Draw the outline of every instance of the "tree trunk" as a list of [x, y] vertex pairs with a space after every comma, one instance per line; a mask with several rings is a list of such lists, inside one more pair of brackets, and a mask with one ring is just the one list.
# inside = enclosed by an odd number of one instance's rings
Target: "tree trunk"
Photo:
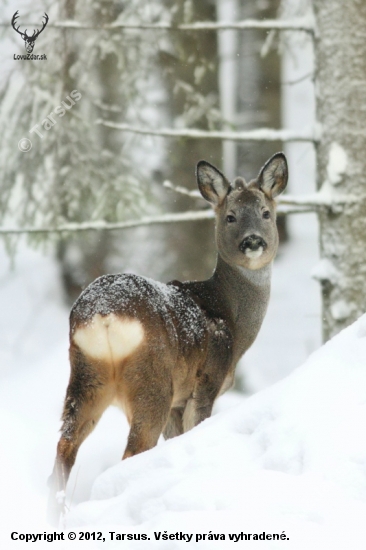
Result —
[[[83, 288], [96, 278], [108, 272], [108, 261], [113, 245], [113, 234], [106, 232], [92, 233], [77, 234], [59, 241], [57, 248], [57, 258], [60, 263], [66, 302], [71, 305], [79, 295]], [[112, 53], [108, 53], [103, 59], [95, 61], [95, 78], [100, 84], [101, 103], [116, 105], [119, 99], [119, 75], [116, 56]], [[77, 55], [75, 42], [69, 36], [69, 40], [65, 39], [65, 59], [63, 75], [63, 86], [62, 97], [66, 96], [72, 89], [77, 88], [77, 80], [71, 76], [70, 71]], [[119, 13], [111, 1], [107, 0], [106, 2], [94, 4], [94, 24], [107, 24], [113, 22], [117, 17]], [[99, 136], [100, 150], [108, 150], [116, 156], [120, 155], [120, 145], [115, 138], [115, 132], [108, 128], [100, 126], [95, 129]], [[62, 15], [64, 20], [74, 20], [76, 11], [76, 0], [65, 0]], [[70, 159], [70, 143], [65, 139], [63, 149], [63, 157], [59, 159], [60, 168], [71, 164]], [[108, 116], [109, 120], [119, 122], [121, 114], [110, 112]], [[60, 178], [60, 186], [62, 190], [62, 178]]]
[[[252, 29], [239, 34], [238, 69], [238, 95], [237, 100], [238, 114], [236, 124], [239, 120], [238, 130], [247, 130], [264, 126], [275, 128], [281, 128], [281, 114], [280, 57], [276, 48], [269, 47], [267, 54], [262, 57], [260, 51], [268, 35], [267, 31]], [[259, 169], [270, 156], [283, 148], [282, 143], [278, 142], [264, 142], [259, 145], [255, 142], [242, 142], [237, 147], [238, 166], [235, 175], [241, 175], [249, 179], [256, 177]], [[239, 19], [276, 19], [279, 5], [279, 0], [261, 3], [254, 0], [247, 0], [239, 5]], [[288, 239], [286, 216], [282, 216], [276, 219], [281, 243]]]
[[318, 186], [334, 196], [343, 195], [350, 199], [357, 196], [357, 203], [348, 204], [336, 209], [326, 209], [320, 213], [320, 245], [322, 260], [316, 274], [322, 285], [323, 303], [323, 335], [325, 340], [336, 334], [365, 312], [366, 291], [366, 198], [364, 191], [366, 187], [366, 104], [365, 97], [366, 75], [366, 43], [365, 39], [366, 17], [366, 4], [360, 0], [334, 0], [330, 1], [314, 0], [317, 34], [315, 42], [316, 65], [317, 117], [322, 129], [321, 139], [317, 148]]
[[[162, 58], [162, 65], [165, 69], [167, 86], [169, 97], [170, 116], [173, 124], [175, 119], [182, 116], [188, 97], [183, 90], [175, 91], [178, 82], [182, 82], [192, 89], [206, 98], [213, 95], [218, 96], [217, 53], [217, 32], [208, 31], [199, 33], [180, 33], [173, 35], [172, 40], [176, 56], [169, 63]], [[191, 222], [187, 224], [174, 224], [169, 227], [167, 245], [170, 254], [175, 254], [175, 264], [171, 266], [168, 278], [186, 280], [206, 279], [211, 275], [215, 262], [214, 222], [210, 221]], [[169, 151], [169, 166], [165, 176], [177, 184], [192, 189], [197, 189], [194, 173], [196, 163], [202, 158], [221, 168], [222, 162], [222, 143], [218, 140], [198, 140], [186, 139], [167, 142]], [[184, 22], [189, 7], [192, 11], [187, 21], [216, 21], [215, 4], [207, 0], [195, 0], [188, 2], [181, 0], [173, 0], [170, 5], [175, 8], [174, 22]], [[183, 196], [174, 196], [174, 202], [170, 207], [170, 211], [188, 210], [196, 207], [201, 208], [205, 205], [200, 200], [195, 203]], [[209, 127], [207, 115], [203, 113], [192, 125], [198, 128], [207, 130]], [[197, 70], [205, 68], [204, 76], [197, 83]]]

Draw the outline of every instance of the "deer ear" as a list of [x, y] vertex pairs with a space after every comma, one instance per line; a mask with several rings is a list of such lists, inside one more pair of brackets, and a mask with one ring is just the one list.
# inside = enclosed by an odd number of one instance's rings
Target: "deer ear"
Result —
[[220, 205], [222, 203], [226, 196], [230, 187], [230, 183], [220, 171], [208, 162], [202, 160], [198, 162], [196, 172], [198, 187], [204, 199], [216, 206]]
[[257, 181], [259, 187], [271, 200], [283, 192], [286, 187], [288, 179], [288, 169], [286, 157], [281, 151], [272, 156], [266, 163], [261, 170], [258, 176]]

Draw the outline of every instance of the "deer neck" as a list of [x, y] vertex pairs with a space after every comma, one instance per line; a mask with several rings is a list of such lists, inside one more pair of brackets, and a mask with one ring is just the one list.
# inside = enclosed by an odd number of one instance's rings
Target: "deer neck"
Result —
[[235, 348], [234, 353], [236, 360], [250, 347], [258, 333], [267, 309], [270, 294], [271, 264], [257, 270], [251, 270], [238, 266], [229, 265], [219, 255], [215, 271], [212, 278], [215, 294], [220, 297], [220, 301], [225, 312], [225, 316], [234, 335]]
[[229, 302], [236, 301], [243, 291], [247, 291], [264, 292], [270, 288], [272, 264], [268, 264], [260, 269], [252, 270], [239, 266], [231, 265], [224, 261], [219, 254], [216, 266], [213, 276], [213, 280], [216, 286], [221, 289], [220, 294], [222, 291]]

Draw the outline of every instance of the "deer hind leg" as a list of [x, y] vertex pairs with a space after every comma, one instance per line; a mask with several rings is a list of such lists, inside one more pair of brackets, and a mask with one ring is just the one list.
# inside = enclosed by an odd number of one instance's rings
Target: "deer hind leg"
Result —
[[187, 402], [183, 415], [183, 427], [185, 432], [191, 429], [207, 418], [211, 416], [214, 403], [216, 399], [220, 394], [222, 387], [224, 391], [230, 387], [232, 376], [229, 377], [229, 385], [225, 384], [226, 379], [227, 380], [232, 359], [230, 350], [232, 342], [228, 330], [215, 321], [214, 326], [216, 332], [210, 342], [206, 361], [202, 368], [198, 369], [196, 383], [191, 397]]
[[71, 370], [71, 375], [65, 398], [62, 420], [61, 436], [57, 446], [57, 452], [53, 472], [50, 479], [50, 491], [48, 511], [49, 518], [53, 523], [57, 522], [64, 507], [64, 491], [79, 448], [82, 443], [94, 428], [105, 410], [113, 399], [113, 387], [105, 370], [101, 364], [89, 360], [77, 349], [73, 349], [70, 354]]
[[127, 401], [128, 417], [130, 429], [126, 448], [122, 460], [150, 449], [156, 445], [160, 436], [163, 431], [168, 419], [171, 406], [173, 393], [171, 379], [169, 375], [169, 369], [156, 365], [145, 356], [146, 361], [135, 361], [125, 368], [122, 385], [128, 390], [125, 390], [125, 401]]

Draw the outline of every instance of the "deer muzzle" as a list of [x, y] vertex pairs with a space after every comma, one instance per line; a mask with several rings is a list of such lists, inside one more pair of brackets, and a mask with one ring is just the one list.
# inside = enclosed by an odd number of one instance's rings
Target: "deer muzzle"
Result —
[[240, 244], [239, 249], [250, 258], [259, 257], [263, 252], [266, 249], [267, 245], [263, 238], [257, 235], [253, 234], [246, 237]]

